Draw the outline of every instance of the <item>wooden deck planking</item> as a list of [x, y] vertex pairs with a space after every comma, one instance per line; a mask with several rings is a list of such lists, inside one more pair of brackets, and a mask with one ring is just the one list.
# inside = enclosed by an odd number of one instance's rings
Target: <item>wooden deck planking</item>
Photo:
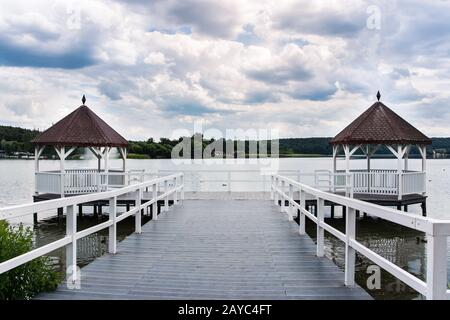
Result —
[[41, 294], [37, 299], [370, 299], [369, 295], [360, 287], [350, 288], [343, 286], [344, 273], [327, 258], [316, 258], [314, 242], [307, 236], [298, 236], [298, 226], [290, 221], [269, 201], [245, 200], [185, 200], [181, 206], [174, 206], [169, 212], [161, 214], [158, 220], [145, 224], [140, 235], [132, 234], [119, 244], [117, 255], [104, 255], [82, 269], [82, 281], [80, 290], [69, 290], [62, 283], [55, 292]]

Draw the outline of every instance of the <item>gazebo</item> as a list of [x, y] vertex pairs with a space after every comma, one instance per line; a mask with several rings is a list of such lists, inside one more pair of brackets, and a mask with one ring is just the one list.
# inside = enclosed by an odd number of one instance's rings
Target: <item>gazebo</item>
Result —
[[[350, 180], [355, 197], [381, 204], [404, 205], [406, 210], [408, 204], [417, 203], [422, 203], [425, 212], [426, 184], [426, 145], [431, 144], [431, 140], [421, 132], [381, 102], [379, 91], [377, 95], [378, 100], [368, 109], [332, 139], [330, 143], [333, 147], [333, 174], [346, 173]], [[397, 159], [396, 169], [371, 169], [371, 158], [384, 145]], [[421, 158], [421, 171], [409, 171], [409, 156], [413, 148], [417, 148]], [[352, 158], [359, 149], [366, 159], [366, 169], [360, 169], [352, 170], [350, 164]], [[337, 170], [337, 157], [343, 152], [345, 163], [345, 170]]]
[[[50, 199], [58, 195], [62, 197], [75, 194], [81, 194], [104, 191], [113, 186], [123, 186], [125, 182], [126, 160], [126, 147], [129, 142], [125, 139], [85, 105], [86, 99], [83, 95], [81, 106], [48, 129], [37, 136], [32, 142], [35, 146], [35, 195], [48, 194]], [[98, 167], [92, 169], [80, 168], [69, 170], [65, 168], [65, 160], [79, 147], [89, 149], [98, 160]], [[39, 169], [39, 159], [45, 147], [53, 147], [60, 160], [59, 170], [42, 172]], [[109, 162], [110, 155], [112, 148], [117, 148], [122, 159], [122, 169], [111, 169]]]

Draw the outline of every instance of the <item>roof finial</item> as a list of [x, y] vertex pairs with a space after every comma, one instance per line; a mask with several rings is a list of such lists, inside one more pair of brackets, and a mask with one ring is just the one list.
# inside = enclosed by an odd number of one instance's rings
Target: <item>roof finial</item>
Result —
[[85, 105], [86, 100], [85, 95], [83, 95], [82, 100], [83, 105]]
[[378, 91], [376, 96], [378, 101], [380, 101], [381, 95], [379, 91]]

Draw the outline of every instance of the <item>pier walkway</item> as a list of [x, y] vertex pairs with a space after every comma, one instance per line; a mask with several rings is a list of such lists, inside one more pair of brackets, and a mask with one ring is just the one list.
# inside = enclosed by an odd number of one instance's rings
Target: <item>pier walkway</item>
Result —
[[142, 226], [142, 233], [131, 235], [117, 245], [117, 253], [104, 255], [85, 267], [81, 269], [81, 289], [71, 291], [63, 282], [55, 292], [41, 294], [37, 299], [370, 299], [370, 295], [358, 286], [348, 287], [344, 286], [344, 273], [326, 257], [316, 257], [316, 244], [306, 235], [300, 236], [297, 224], [291, 221], [272, 202], [257, 200], [185, 200], [182, 205], [172, 206], [173, 210], [160, 214], [158, 218]]

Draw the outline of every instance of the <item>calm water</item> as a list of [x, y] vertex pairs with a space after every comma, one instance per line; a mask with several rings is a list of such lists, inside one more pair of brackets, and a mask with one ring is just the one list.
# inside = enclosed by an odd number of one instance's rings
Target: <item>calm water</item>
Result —
[[[357, 225], [358, 240], [378, 253], [423, 280], [426, 268], [425, 243], [426, 239], [421, 233], [371, 217], [359, 219]], [[34, 189], [34, 162], [29, 160], [0, 160], [0, 207], [31, 202]], [[439, 219], [450, 219], [450, 159], [445, 159], [428, 160], [427, 167], [428, 216]], [[223, 170], [258, 170], [261, 166], [257, 164], [246, 163], [218, 164], [212, 159], [205, 164], [177, 165], [170, 160], [127, 160], [128, 169], [144, 169], [148, 172], [155, 172], [159, 169], [173, 170], [180, 169]], [[36, 247], [60, 238], [64, 235], [65, 229], [64, 219], [54, 218], [55, 213], [51, 212], [40, 216], [40, 223], [33, 227], [32, 217], [11, 220], [11, 223], [24, 223], [35, 229]], [[79, 240], [79, 265], [85, 265], [106, 252], [108, 232], [104, 231]], [[382, 299], [417, 299], [421, 296], [383, 271], [382, 276], [382, 289], [368, 292], [375, 297]], [[331, 169], [331, 158], [288, 158], [271, 164], [285, 170], [300, 170], [306, 173], [321, 169]], [[326, 235], [326, 255], [342, 268], [344, 260], [344, 245], [332, 236]], [[369, 276], [366, 272], [368, 266], [373, 265], [367, 258], [357, 255], [357, 283], [366, 289], [366, 281]], [[134, 230], [134, 221], [131, 217], [118, 225], [119, 242]], [[95, 218], [89, 215], [79, 219], [79, 230], [96, 224], [107, 217]], [[395, 168], [396, 160], [374, 159], [371, 168]], [[67, 168], [79, 168], [96, 167], [96, 161], [67, 161]], [[64, 270], [64, 253], [62, 249], [51, 253], [56, 268]], [[41, 161], [41, 170], [58, 169], [59, 161]], [[327, 222], [341, 230], [345, 229], [344, 219], [327, 219]], [[420, 170], [421, 161], [413, 159], [410, 163], [410, 170]], [[352, 169], [365, 168], [365, 161], [353, 160]], [[307, 223], [308, 234], [313, 238], [315, 237], [315, 226], [311, 223]], [[418, 204], [409, 207], [410, 214], [420, 214], [421, 210]], [[112, 160], [112, 166], [120, 167], [121, 161]], [[220, 189], [223, 185], [219, 184], [216, 188]], [[335, 214], [339, 215], [339, 209]]]

